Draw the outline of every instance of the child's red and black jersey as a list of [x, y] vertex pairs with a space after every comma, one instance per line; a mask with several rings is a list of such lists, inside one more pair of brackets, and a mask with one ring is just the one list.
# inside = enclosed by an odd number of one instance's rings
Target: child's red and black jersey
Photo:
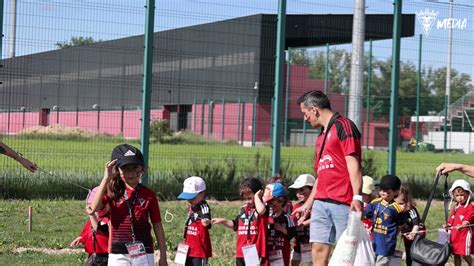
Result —
[[[289, 265], [290, 261], [290, 256], [291, 252], [290, 241], [296, 234], [296, 228], [294, 223], [292, 219], [287, 213], [282, 212], [278, 215], [270, 214], [268, 225], [268, 237], [267, 244], [268, 254], [273, 250], [282, 250], [285, 265]], [[277, 223], [287, 230], [287, 234], [284, 234], [280, 231], [274, 229], [274, 224], [278, 224]]]
[[243, 258], [242, 247], [255, 243], [258, 254], [260, 258], [265, 258], [267, 255], [267, 232], [268, 214], [258, 214], [255, 208], [248, 208], [247, 206], [243, 206], [233, 222], [234, 228], [233, 228], [237, 233], [236, 258]]
[[108, 254], [109, 229], [107, 224], [99, 224], [97, 230], [95, 233], [95, 243], [94, 242], [94, 236], [92, 230], [92, 226], [90, 220], [88, 219], [84, 226], [80, 235], [81, 237], [80, 243], [82, 243], [86, 252], [90, 255], [94, 253], [99, 254]]
[[205, 227], [200, 220], [207, 219], [211, 220], [211, 213], [209, 205], [206, 201], [202, 201], [195, 206], [189, 206], [188, 213], [188, 218], [185, 225], [185, 244], [189, 245], [188, 257], [199, 258], [207, 258], [212, 257], [212, 248], [210, 239], [209, 230], [211, 226]]
[[[291, 217], [296, 227], [296, 231], [295, 240], [293, 248], [295, 252], [300, 253], [301, 253], [301, 244], [309, 243], [310, 233], [309, 229], [309, 225], [307, 226], [299, 225], [301, 226], [296, 226], [299, 219], [300, 219], [301, 215], [300, 213], [296, 213], [291, 216]], [[301, 201], [294, 206], [294, 209], [297, 209], [302, 206], [305, 202]], [[306, 216], [305, 221], [309, 220], [311, 217], [310, 212], [307, 217]]]
[[[361, 148], [360, 141], [361, 135], [355, 124], [350, 120], [335, 113], [331, 119], [335, 119], [334, 123], [328, 132], [322, 132], [316, 140], [316, 152], [314, 165], [314, 169], [317, 174], [318, 178], [317, 190], [315, 199], [326, 200], [333, 200], [348, 205], [352, 203], [353, 193], [351, 183], [345, 157], [350, 155], [357, 157], [360, 164], [361, 154]], [[323, 143], [326, 133], [327, 135], [325, 145], [321, 155], [319, 155], [321, 147]]]
[[[130, 204], [136, 196], [136, 199], [132, 207], [133, 219], [135, 236], [137, 241], [141, 241], [144, 245], [147, 253], [154, 253], [151, 231], [151, 226], [149, 222], [153, 223], [157, 223], [161, 222], [160, 210], [159, 208], [158, 201], [154, 192], [141, 184], [135, 189], [126, 187], [126, 192]], [[128, 207], [124, 196], [117, 201], [112, 200], [105, 194], [103, 201], [104, 204], [110, 204], [110, 228], [109, 253], [120, 254], [128, 254], [125, 244], [133, 241], [132, 237], [131, 222]], [[135, 196], [137, 189], [139, 189], [139, 194]]]
[[[465, 256], [469, 255], [474, 253], [473, 236], [472, 227], [467, 227], [465, 228], [459, 228], [461, 229], [454, 228], [450, 230], [450, 241], [453, 247], [452, 253], [456, 255]], [[457, 204], [453, 209], [450, 216], [448, 220], [448, 226], [452, 227], [456, 227], [461, 225], [465, 221], [469, 222], [470, 224], [474, 224], [474, 206], [469, 203], [466, 206]]]

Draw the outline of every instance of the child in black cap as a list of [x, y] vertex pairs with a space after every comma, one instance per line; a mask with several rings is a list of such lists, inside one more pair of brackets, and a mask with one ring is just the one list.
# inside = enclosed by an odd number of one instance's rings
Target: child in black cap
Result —
[[113, 149], [111, 159], [105, 165], [104, 175], [91, 206], [92, 211], [98, 211], [107, 203], [110, 207], [110, 225], [109, 256], [108, 261], [109, 265], [154, 265], [153, 244], [151, 233], [152, 227], [156, 237], [160, 251], [159, 265], [167, 265], [165, 240], [157, 198], [154, 192], [140, 183], [140, 179], [145, 170], [145, 164], [141, 151], [135, 147], [127, 144], [120, 144]]
[[391, 259], [394, 254], [397, 240], [397, 227], [399, 224], [399, 216], [403, 209], [394, 200], [398, 194], [401, 184], [400, 179], [394, 175], [386, 175], [383, 176], [379, 185], [380, 189], [379, 192], [380, 197], [375, 199], [370, 204], [369, 203], [364, 211], [365, 217], [372, 219], [373, 244], [376, 257], [375, 265], [389, 265]]

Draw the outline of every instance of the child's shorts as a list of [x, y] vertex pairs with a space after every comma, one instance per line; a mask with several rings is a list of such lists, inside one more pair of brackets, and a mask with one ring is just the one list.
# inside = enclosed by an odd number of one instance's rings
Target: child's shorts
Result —
[[208, 265], [208, 259], [206, 258], [197, 258], [189, 257], [186, 259], [186, 263], [185, 266], [204, 266]]

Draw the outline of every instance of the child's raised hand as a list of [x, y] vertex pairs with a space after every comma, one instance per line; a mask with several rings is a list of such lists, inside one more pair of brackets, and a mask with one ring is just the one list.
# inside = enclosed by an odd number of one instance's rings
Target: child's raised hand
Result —
[[94, 211], [92, 209], [90, 205], [87, 205], [85, 208], [86, 213], [89, 215], [94, 215]]
[[260, 190], [255, 193], [255, 197], [262, 198], [264, 193], [264, 191], [262, 190]]
[[118, 172], [116, 164], [117, 160], [116, 158], [115, 160], [109, 161], [105, 164], [104, 175], [105, 178], [110, 179], [118, 175]]

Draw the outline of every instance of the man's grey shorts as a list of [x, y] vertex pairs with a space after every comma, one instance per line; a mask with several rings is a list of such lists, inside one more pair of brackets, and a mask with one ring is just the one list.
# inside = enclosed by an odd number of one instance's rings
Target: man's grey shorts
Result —
[[312, 207], [310, 229], [310, 242], [313, 243], [313, 242], [333, 245], [341, 235], [344, 230], [346, 229], [348, 221], [350, 206], [338, 203], [319, 200], [315, 200]]

